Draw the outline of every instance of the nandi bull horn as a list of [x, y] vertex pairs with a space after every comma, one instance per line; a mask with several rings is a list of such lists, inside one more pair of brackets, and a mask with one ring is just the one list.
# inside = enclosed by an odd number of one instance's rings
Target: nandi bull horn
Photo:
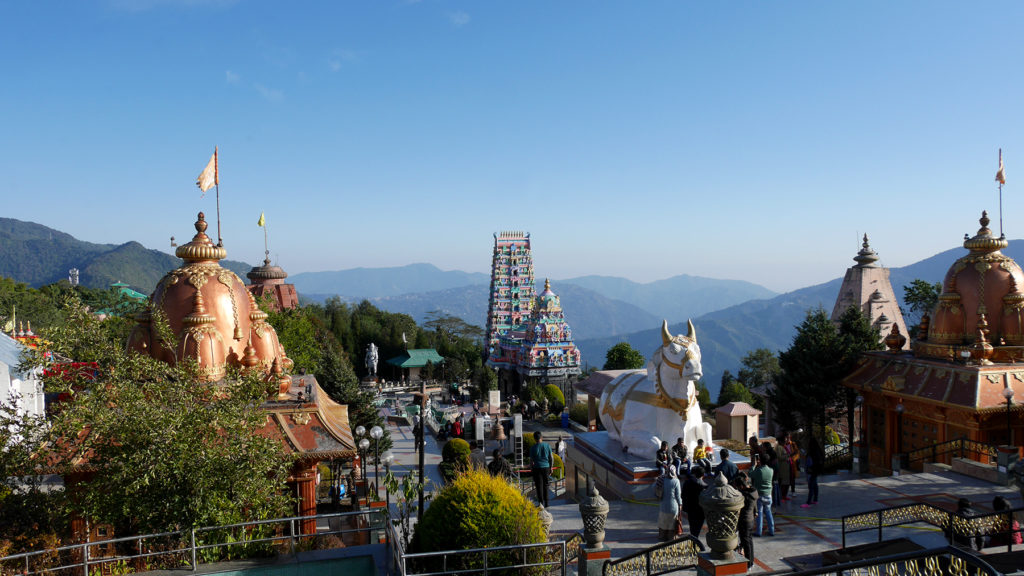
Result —
[[[668, 346], [673, 340], [673, 335], [669, 332], [667, 320], [663, 320], [662, 335], [663, 345]], [[692, 341], [696, 341], [696, 332], [691, 320], [688, 319], [688, 329], [687, 338]]]

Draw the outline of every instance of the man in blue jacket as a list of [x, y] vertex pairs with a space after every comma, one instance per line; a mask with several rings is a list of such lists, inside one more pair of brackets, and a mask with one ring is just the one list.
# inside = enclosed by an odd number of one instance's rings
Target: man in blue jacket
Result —
[[552, 453], [550, 445], [542, 441], [542, 434], [539, 430], [534, 433], [535, 445], [530, 449], [531, 469], [538, 503], [542, 504], [545, 508], [548, 507], [548, 487], [552, 464]]

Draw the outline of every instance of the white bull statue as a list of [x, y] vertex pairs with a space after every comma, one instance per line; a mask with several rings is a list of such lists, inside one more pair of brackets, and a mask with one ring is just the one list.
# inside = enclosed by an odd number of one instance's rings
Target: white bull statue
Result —
[[645, 373], [639, 372], [624, 374], [607, 383], [602, 393], [599, 406], [600, 418], [611, 439], [619, 441], [630, 454], [653, 459], [663, 439], [673, 445], [677, 438], [683, 438], [692, 455], [698, 439], [703, 439], [706, 445], [711, 446], [711, 426], [703, 421], [694, 383], [702, 377], [701, 355], [693, 323], [688, 320], [688, 335], [671, 336], [666, 320], [662, 328], [663, 344], [653, 352]]

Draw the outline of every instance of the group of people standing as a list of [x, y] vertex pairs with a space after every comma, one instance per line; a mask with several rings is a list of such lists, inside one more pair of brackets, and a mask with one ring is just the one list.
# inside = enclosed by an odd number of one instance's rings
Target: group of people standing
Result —
[[807, 477], [807, 500], [803, 507], [810, 507], [818, 503], [818, 478], [824, 468], [825, 458], [824, 452], [816, 438], [810, 438], [806, 452], [802, 452], [788, 433], [783, 433], [774, 447], [770, 442], [759, 443], [756, 435], [749, 439], [751, 467], [748, 471], [740, 471], [735, 463], [731, 461], [729, 449], [720, 449], [720, 463], [713, 468], [711, 464], [711, 448], [699, 440], [691, 459], [681, 437], [671, 449], [664, 441], [656, 454], [656, 462], [661, 473], [655, 485], [656, 496], [660, 499], [658, 523], [660, 541], [670, 540], [683, 533], [682, 515], [686, 515], [690, 536], [699, 537], [705, 521], [705, 515], [699, 501], [700, 495], [708, 486], [708, 475], [722, 474], [729, 483], [743, 495], [744, 501], [737, 528], [741, 548], [751, 567], [754, 559], [753, 537], [774, 536], [775, 528], [772, 508], [780, 502], [789, 501], [796, 493], [796, 482], [802, 461]]

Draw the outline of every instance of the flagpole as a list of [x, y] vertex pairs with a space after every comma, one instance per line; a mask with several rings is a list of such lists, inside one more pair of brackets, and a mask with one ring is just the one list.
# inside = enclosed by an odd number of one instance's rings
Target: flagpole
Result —
[[[999, 180], [999, 208], [1000, 230], [1000, 236], [1001, 238], [1005, 237], [1003, 230], [1003, 221], [1002, 198], [1002, 190], [1003, 184], [1002, 180]], [[999, 150], [999, 158], [1000, 170], [1002, 170], [1002, 160], [1001, 147]]]
[[265, 221], [262, 227], [264, 227], [265, 241], [265, 255], [267, 263], [271, 262], [270, 261], [269, 256], [269, 252], [267, 236], [267, 227], [265, 223]]
[[218, 147], [215, 147], [214, 161], [215, 171], [216, 202], [217, 216], [218, 244], [219, 248], [223, 246], [221, 231], [220, 211], [219, 204], [219, 170]]

